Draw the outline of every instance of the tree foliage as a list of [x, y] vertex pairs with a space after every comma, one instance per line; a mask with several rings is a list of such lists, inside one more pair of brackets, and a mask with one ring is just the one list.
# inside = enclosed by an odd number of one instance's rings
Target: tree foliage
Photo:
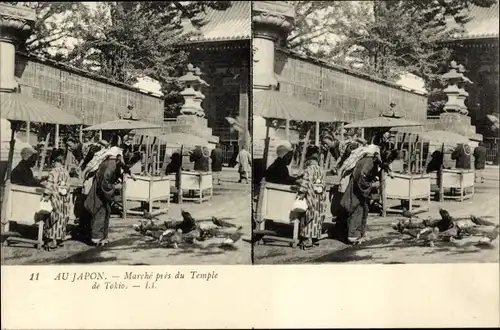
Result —
[[[462, 30], [463, 25], [470, 20], [468, 9], [472, 6], [489, 7], [497, 2], [496, 0], [400, 0], [398, 1], [366, 1], [322, 2], [300, 1], [296, 4], [297, 16], [295, 30], [289, 39], [288, 46], [295, 50], [338, 64], [343, 65], [386, 80], [397, 81], [402, 74], [411, 73], [424, 79], [426, 88], [429, 93], [429, 112], [438, 111], [443, 106], [444, 96], [441, 91], [445, 85], [440, 76], [445, 71], [450, 60], [451, 50], [442, 43]], [[332, 19], [318, 19], [319, 14], [329, 9], [328, 13], [344, 12], [344, 16], [341, 21], [335, 17], [339, 14], [331, 14]], [[316, 34], [329, 34], [329, 37], [321, 40], [310, 38]]]
[[[204, 13], [207, 9], [225, 10], [232, 4], [227, 1], [145, 1], [111, 2], [105, 1], [91, 5], [80, 2], [40, 2], [22, 3], [37, 10], [37, 23], [29, 40], [26, 45], [27, 50], [93, 73], [130, 85], [135, 84], [140, 78], [149, 77], [159, 82], [165, 98], [167, 114], [177, 113], [182, 103], [182, 98], [178, 93], [182, 89], [177, 78], [183, 74], [187, 63], [187, 54], [175, 46], [197, 32], [197, 29], [184, 29], [188, 26], [199, 27], [207, 23]], [[73, 40], [73, 48], [64, 43], [56, 43], [65, 40]]]

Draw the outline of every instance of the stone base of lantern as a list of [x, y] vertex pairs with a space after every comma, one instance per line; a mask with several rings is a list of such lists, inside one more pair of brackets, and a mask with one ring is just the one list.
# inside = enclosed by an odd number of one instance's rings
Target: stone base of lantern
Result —
[[166, 134], [171, 133], [184, 133], [193, 135], [198, 136], [207, 140], [210, 147], [215, 147], [215, 144], [219, 143], [219, 137], [212, 135], [212, 129], [208, 127], [208, 122], [206, 118], [199, 117], [191, 115], [179, 115], [176, 119], [176, 121], [169, 122], [165, 122], [165, 130]]
[[432, 121], [428, 124], [431, 124], [426, 128], [434, 130], [440, 130], [453, 132], [474, 139], [478, 138], [476, 131], [475, 126], [471, 125], [471, 119], [469, 116], [455, 112], [444, 112], [446, 113], [441, 113], [438, 120]]

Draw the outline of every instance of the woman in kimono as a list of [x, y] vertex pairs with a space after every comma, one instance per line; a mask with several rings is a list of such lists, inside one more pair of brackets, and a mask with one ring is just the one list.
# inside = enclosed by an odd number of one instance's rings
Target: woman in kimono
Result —
[[44, 199], [51, 202], [53, 209], [49, 217], [45, 222], [43, 235], [45, 240], [45, 249], [48, 250], [54, 249], [63, 245], [63, 241], [68, 231], [66, 231], [71, 209], [70, 205], [69, 182], [70, 176], [64, 165], [64, 156], [60, 155], [54, 159], [54, 167], [50, 173], [48, 178], [45, 184]]
[[91, 217], [90, 225], [91, 243], [98, 246], [106, 245], [108, 242], [108, 233], [111, 210], [111, 206], [115, 193], [116, 185], [122, 174], [120, 149], [116, 147], [112, 147], [104, 160], [100, 163], [93, 179], [92, 185], [85, 201], [85, 208]]
[[325, 180], [326, 174], [319, 164], [320, 154], [320, 149], [316, 146], [309, 146], [306, 150], [306, 155], [305, 170], [299, 182], [299, 189], [298, 198], [306, 200], [308, 208], [301, 218], [299, 227], [300, 245], [302, 249], [307, 249], [319, 244], [322, 232], [322, 226], [325, 218], [326, 204], [326, 184]]
[[336, 230], [340, 240], [347, 244], [353, 244], [360, 243], [364, 239], [369, 208], [369, 204], [372, 191], [380, 186], [379, 178], [380, 176], [380, 169], [390, 167], [388, 166], [397, 156], [397, 150], [384, 150], [380, 156], [378, 153], [372, 154], [367, 154], [357, 162], [351, 175], [346, 189], [341, 198], [336, 221]]

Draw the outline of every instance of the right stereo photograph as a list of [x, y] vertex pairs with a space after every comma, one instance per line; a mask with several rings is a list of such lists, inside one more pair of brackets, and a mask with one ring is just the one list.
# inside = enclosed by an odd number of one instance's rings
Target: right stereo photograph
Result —
[[456, 263], [499, 262], [499, 184], [498, 1], [485, 1], [252, 1], [252, 132], [253, 136], [252, 237], [254, 264], [362, 263], [367, 264]]

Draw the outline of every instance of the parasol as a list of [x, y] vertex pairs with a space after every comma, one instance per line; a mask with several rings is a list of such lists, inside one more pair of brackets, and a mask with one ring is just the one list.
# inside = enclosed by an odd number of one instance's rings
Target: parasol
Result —
[[318, 107], [281, 92], [268, 90], [254, 90], [253, 97], [253, 115], [267, 118], [291, 120], [297, 120], [315, 122], [333, 122], [338, 120], [334, 114], [323, 110]]
[[436, 130], [431, 131], [427, 131], [419, 133], [422, 138], [434, 143], [439, 144], [455, 144], [468, 143], [470, 142], [469, 138], [453, 132], [448, 131]]
[[423, 124], [395, 117], [379, 116], [381, 117], [370, 118], [358, 121], [345, 125], [344, 128], [379, 128], [402, 127], [406, 127], [423, 126]]
[[130, 120], [121, 119], [117, 120], [109, 121], [92, 126], [88, 127], [84, 129], [85, 131], [98, 130], [127, 130], [142, 129], [146, 129], [161, 128], [161, 126], [156, 124], [146, 122], [137, 120]]
[[0, 102], [0, 117], [13, 121], [34, 122], [51, 124], [72, 125], [82, 124], [82, 120], [75, 116], [56, 107], [27, 95], [16, 92], [11, 93], [1, 93]]

